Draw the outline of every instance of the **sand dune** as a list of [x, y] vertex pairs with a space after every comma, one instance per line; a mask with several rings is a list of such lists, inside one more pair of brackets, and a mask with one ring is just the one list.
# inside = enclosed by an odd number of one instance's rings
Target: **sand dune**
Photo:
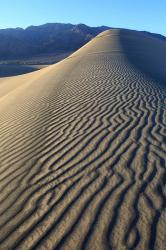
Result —
[[161, 250], [166, 249], [166, 90], [166, 42], [148, 36], [140, 32], [117, 29], [102, 33], [86, 45], [66, 59], [59, 63], [36, 72], [20, 76], [0, 79], [0, 249], [64, 249], [68, 250], [89, 249], [93, 250], [116, 249]]

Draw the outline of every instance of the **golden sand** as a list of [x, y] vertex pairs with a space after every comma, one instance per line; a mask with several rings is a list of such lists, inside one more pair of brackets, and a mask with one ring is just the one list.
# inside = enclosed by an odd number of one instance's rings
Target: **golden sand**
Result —
[[0, 249], [52, 249], [75, 250], [83, 249], [96, 250], [124, 250], [133, 249], [142, 250], [151, 249], [162, 250], [166, 249], [166, 125], [166, 42], [148, 36], [140, 32], [117, 29], [102, 33], [68, 58], [54, 65], [33, 73], [20, 76], [0, 79]]

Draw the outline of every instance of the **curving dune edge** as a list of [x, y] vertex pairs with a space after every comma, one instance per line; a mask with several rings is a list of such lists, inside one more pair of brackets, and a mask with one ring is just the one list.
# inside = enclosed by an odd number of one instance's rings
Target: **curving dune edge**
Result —
[[0, 249], [51, 249], [76, 250], [80, 249], [101, 250], [115, 249], [164, 250], [166, 245], [166, 96], [166, 42], [148, 36], [140, 32], [118, 29], [102, 33], [79, 50], [61, 62], [36, 72], [20, 76], [0, 79]]

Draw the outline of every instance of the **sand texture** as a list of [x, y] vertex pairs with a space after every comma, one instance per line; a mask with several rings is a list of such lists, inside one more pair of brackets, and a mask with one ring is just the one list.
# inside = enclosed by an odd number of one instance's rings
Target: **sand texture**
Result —
[[63, 61], [38, 71], [24, 75], [0, 79], [0, 250], [13, 249], [25, 250], [30, 249], [48, 249], [77, 250], [81, 249], [98, 250], [166, 250], [166, 94], [166, 42], [135, 31], [116, 29], [100, 34], [86, 45]]

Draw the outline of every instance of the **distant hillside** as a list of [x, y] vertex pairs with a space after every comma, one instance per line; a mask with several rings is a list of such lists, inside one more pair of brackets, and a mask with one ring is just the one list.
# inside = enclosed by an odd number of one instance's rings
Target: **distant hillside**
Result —
[[160, 34], [153, 33], [145, 31], [142, 32], [144, 33], [151, 36], [151, 37], [160, 39], [161, 40], [166, 41], [166, 37]]
[[[92, 39], [100, 33], [111, 28], [106, 26], [96, 27], [90, 27], [84, 24], [72, 25], [73, 24], [51, 23], [42, 25], [38, 26], [31, 26], [25, 29], [20, 28], [16, 28], [0, 29], [0, 77], [12, 76], [27, 73], [42, 68], [45, 66], [56, 63], [62, 60], [67, 57]], [[166, 41], [166, 37], [159, 34], [150, 33], [150, 32], [143, 31], [141, 32], [152, 38], [157, 38], [157, 39]]]
[[105, 26], [97, 27], [90, 27], [86, 25], [82, 24], [75, 25], [69, 24], [53, 23], [49, 23], [39, 26], [31, 26], [25, 29], [19, 28], [13, 29], [9, 28], [0, 30], [0, 60], [20, 59], [21, 58], [30, 57], [42, 54], [56, 53], [62, 53], [71, 51], [75, 51], [101, 32], [110, 28]]

